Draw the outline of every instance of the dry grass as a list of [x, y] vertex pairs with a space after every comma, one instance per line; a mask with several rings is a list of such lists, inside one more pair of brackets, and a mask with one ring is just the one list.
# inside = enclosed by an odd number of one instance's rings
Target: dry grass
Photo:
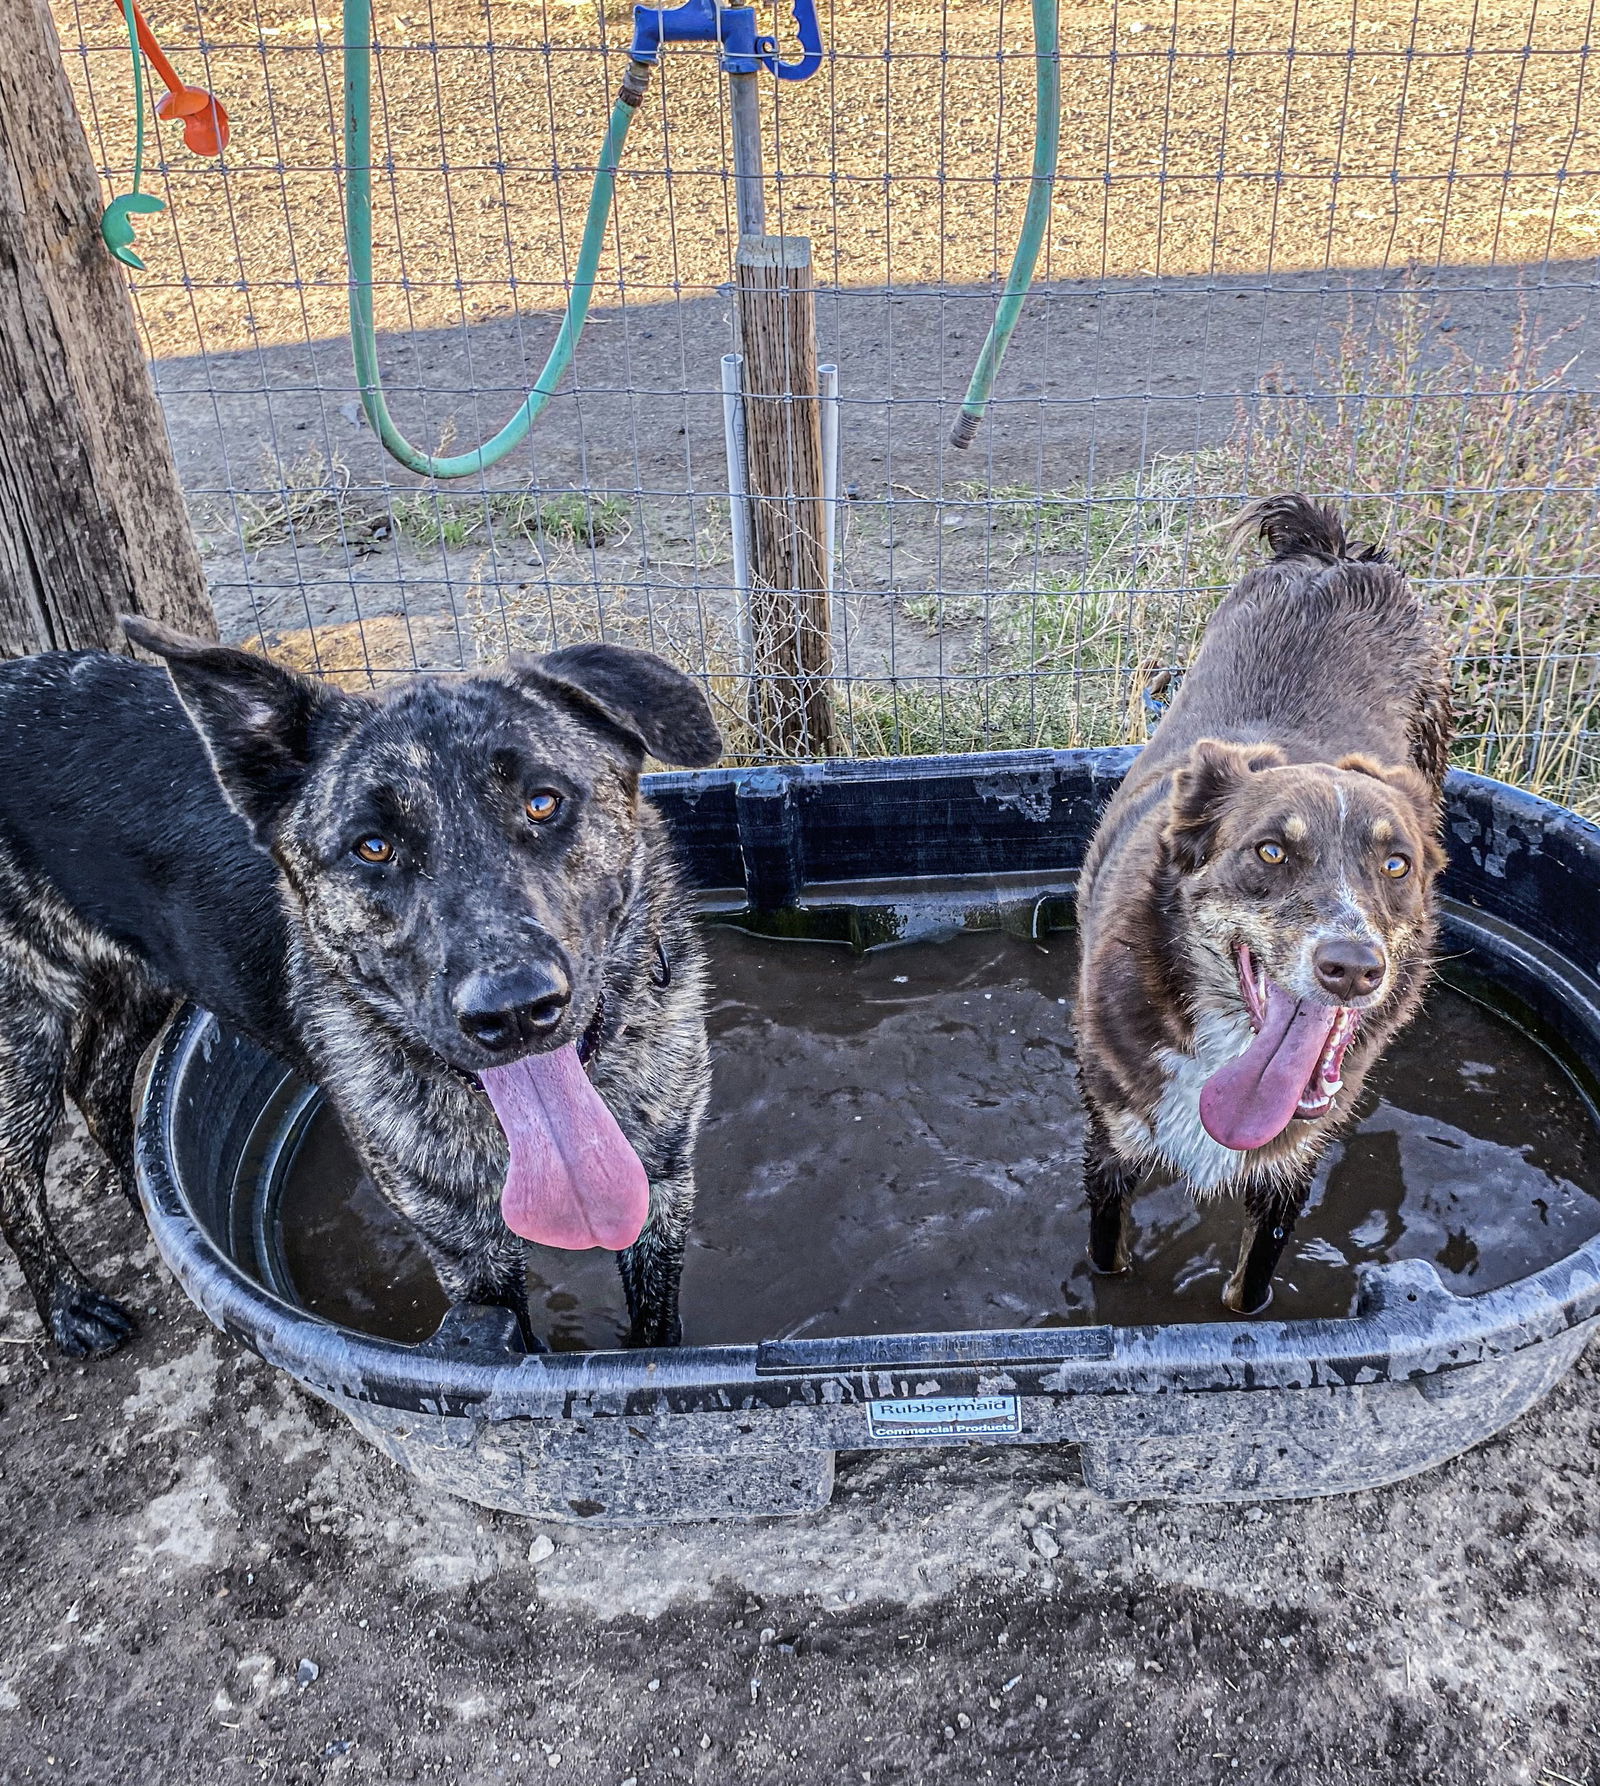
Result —
[[[1457, 761], [1600, 813], [1600, 611], [1591, 594], [1600, 569], [1593, 494], [1600, 485], [1600, 413], [1591, 397], [1565, 390], [1562, 340], [1519, 328], [1504, 366], [1488, 373], [1424, 328], [1424, 304], [1397, 303], [1378, 331], [1347, 332], [1322, 369], [1314, 396], [1268, 390], [1243, 406], [1232, 436], [1216, 450], [1154, 459], [1142, 472], [1097, 487], [1039, 494], [1003, 489], [986, 509], [987, 553], [1025, 586], [995, 594], [916, 598], [902, 611], [961, 648], [959, 669], [934, 681], [866, 675], [838, 690], [846, 748], [863, 755], [1139, 742], [1194, 649], [1207, 616], [1238, 571], [1227, 555], [1226, 526], [1248, 495], [1293, 487], [1339, 499], [1356, 533], [1388, 541], [1438, 611], [1452, 647], [1460, 722]], [[378, 516], [352, 502], [343, 470], [310, 459], [284, 474], [285, 499], [255, 517], [253, 539], [349, 540], [385, 521], [414, 543], [483, 544], [465, 608], [469, 656], [480, 663], [594, 636], [656, 649], [708, 676], [735, 762], [751, 757], [732, 601], [687, 588], [670, 604], [627, 584], [553, 578], [509, 588], [491, 578], [492, 539], [517, 532], [556, 547], [549, 562], [627, 527], [624, 505], [592, 497], [398, 497]], [[406, 622], [382, 620], [303, 642], [306, 667], [359, 679], [363, 663], [409, 668], [420, 660]], [[667, 534], [695, 546], [691, 571], [725, 547], [725, 515], [712, 503]], [[275, 655], [294, 655], [295, 642], [274, 641]]]
[[[1462, 760], [1595, 806], [1596, 622], [1590, 516], [1600, 472], [1590, 400], [1562, 392], [1561, 343], [1526, 338], [1494, 373], [1424, 350], [1415, 319], [1331, 358], [1319, 398], [1264, 393], [1219, 450], [1150, 462], [1137, 477], [1054, 494], [1004, 489], [988, 512], [982, 582], [1012, 578], [1024, 591], [916, 596], [902, 611], [934, 634], [954, 679], [865, 680], [840, 690], [848, 747], [864, 751], [1115, 742], [1144, 736], [1150, 688], [1182, 665], [1229, 570], [1212, 526], [1249, 494], [1283, 486], [1354, 495], [1357, 515], [1395, 541], [1444, 614], [1455, 648], [1463, 716]], [[1341, 0], [1159, 0], [1063, 9], [1066, 91], [1061, 164], [1042, 281], [1588, 258], [1600, 242], [1600, 183], [1589, 148], [1600, 87], [1586, 79], [1588, 0], [1367, 0], [1355, 11]], [[379, 326], [406, 332], [559, 307], [610, 95], [630, 21], [624, 2], [400, 0], [377, 9], [394, 206], [379, 202]], [[811, 236], [825, 284], [985, 289], [1008, 254], [1025, 189], [1033, 122], [1027, 9], [993, 0], [838, 0], [828, 8], [829, 65], [815, 82], [763, 91], [776, 228]], [[158, 357], [338, 337], [347, 327], [339, 180], [339, 10], [332, 0], [205, 0], [203, 57], [193, 12], [156, 0], [154, 22], [181, 68], [222, 95], [235, 123], [226, 165], [196, 159], [162, 134], [153, 181], [172, 209], [144, 226], [136, 301]], [[710, 672], [736, 724], [739, 710], [731, 618], [695, 589], [654, 610], [611, 561], [562, 583], [577, 558], [639, 526], [653, 552], [662, 517], [596, 494], [359, 495], [342, 465], [268, 466], [261, 496], [237, 499], [244, 546], [467, 549], [484, 565], [470, 620], [480, 654], [598, 633], [652, 644]], [[726, 280], [731, 255], [725, 84], [702, 49], [671, 51], [630, 142], [597, 302], [693, 296]], [[93, 143], [107, 167], [127, 168], [132, 138], [126, 46], [118, 13], [57, 2], [57, 17]], [[726, 553], [723, 537], [691, 526], [659, 565], [699, 577]], [[532, 542], [545, 567], [538, 586], [491, 586], [499, 543]]]
[[353, 622], [325, 624], [312, 628], [286, 630], [242, 641], [247, 647], [291, 668], [319, 676], [340, 687], [357, 693], [381, 687], [396, 673], [436, 667], [451, 667], [460, 654], [456, 628], [449, 616], [433, 615], [414, 617], [385, 614]]
[[1453, 348], [1425, 351], [1422, 307], [1404, 304], [1377, 334], [1348, 333], [1323, 370], [1319, 396], [1266, 395], [1249, 403], [1225, 446], [1195, 456], [1158, 458], [1140, 474], [1099, 488], [1008, 502], [996, 512], [1016, 559], [1033, 567], [1036, 588], [987, 601], [974, 644], [972, 685], [964, 690], [864, 689], [853, 699], [857, 748], [901, 751], [1099, 744], [1142, 740], [1156, 694], [1188, 660], [1209, 611], [1237, 572], [1226, 552], [1226, 523], [1247, 495], [1292, 488], [1339, 498], [1356, 533], [1387, 541], [1438, 609], [1454, 658], [1460, 729], [1457, 762], [1600, 812], [1600, 615], [1592, 592], [1600, 566], [1595, 493], [1600, 484], [1600, 413], [1591, 397], [1565, 390], [1561, 342], [1520, 327], [1505, 366], [1488, 373]]
[[[1338, 498], [1357, 533], [1387, 541], [1438, 610], [1452, 649], [1460, 723], [1457, 761], [1600, 814], [1600, 544], [1593, 533], [1600, 476], [1600, 411], [1591, 397], [1566, 389], [1563, 340], [1520, 327], [1500, 369], [1478, 368], [1424, 320], [1438, 313], [1420, 301], [1395, 303], [1377, 331], [1349, 329], [1320, 370], [1313, 395], [1272, 389], [1247, 401], [1227, 442], [1197, 455], [1157, 457], [1137, 475], [1067, 492], [966, 492], [988, 529], [981, 553], [1021, 584], [1009, 591], [907, 600], [901, 611], [943, 641], [955, 670], [928, 679], [870, 671], [838, 689], [842, 738], [855, 755], [1140, 742], [1237, 568], [1227, 557], [1226, 525], [1249, 495], [1291, 487]], [[412, 544], [479, 544], [478, 569], [466, 601], [467, 657], [480, 663], [594, 636], [657, 649], [707, 676], [736, 762], [751, 756], [732, 598], [685, 586], [670, 602], [623, 581], [603, 585], [579, 573], [583, 546], [626, 536], [629, 512], [620, 501], [580, 495], [452, 498], [422, 491], [372, 511], [352, 498], [344, 469], [310, 458], [282, 473], [283, 500], [250, 513], [250, 541], [351, 542], [387, 525]], [[272, 644], [275, 653], [341, 678], [364, 679], [361, 666], [411, 667], [430, 658], [401, 620], [384, 620]], [[703, 502], [691, 513], [647, 517], [650, 533], [691, 548], [681, 567], [693, 573], [726, 554], [723, 505]], [[493, 544], [518, 535], [542, 542], [544, 577], [515, 587], [494, 580]]]

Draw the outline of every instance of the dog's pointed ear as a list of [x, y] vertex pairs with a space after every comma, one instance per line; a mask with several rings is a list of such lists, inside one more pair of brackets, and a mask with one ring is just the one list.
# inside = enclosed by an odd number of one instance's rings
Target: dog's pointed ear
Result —
[[258, 843], [270, 846], [283, 815], [302, 789], [318, 752], [364, 710], [365, 704], [251, 652], [192, 637], [143, 617], [124, 617], [121, 624], [130, 643], [163, 659], [187, 716], [200, 736], [226, 798], [246, 821]]
[[1285, 765], [1287, 757], [1276, 744], [1245, 745], [1214, 739], [1201, 739], [1194, 745], [1188, 759], [1175, 774], [1164, 840], [1179, 868], [1186, 873], [1196, 872], [1209, 857], [1226, 803], [1242, 782], [1261, 770]]
[[697, 768], [714, 764], [722, 754], [723, 742], [702, 687], [689, 676], [653, 653], [618, 645], [586, 642], [518, 663], [518, 671], [551, 682], [608, 721], [662, 763]]
[[1385, 764], [1364, 755], [1354, 754], [1341, 759], [1336, 766], [1340, 770], [1366, 775], [1381, 782], [1398, 794], [1415, 815], [1422, 834], [1428, 872], [1437, 872], [1445, 866], [1446, 857], [1437, 839], [1442, 809], [1442, 791], [1421, 771], [1411, 764]]

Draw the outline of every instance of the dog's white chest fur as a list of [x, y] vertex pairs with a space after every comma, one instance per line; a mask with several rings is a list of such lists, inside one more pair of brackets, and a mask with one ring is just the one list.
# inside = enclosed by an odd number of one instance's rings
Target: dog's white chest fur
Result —
[[1204, 1129], [1199, 1112], [1200, 1093], [1207, 1080], [1221, 1067], [1244, 1052], [1253, 1040], [1253, 1031], [1241, 1011], [1236, 1017], [1215, 1012], [1201, 1016], [1195, 1024], [1195, 1046], [1193, 1054], [1162, 1048], [1156, 1057], [1166, 1085], [1149, 1124], [1131, 1116], [1124, 1119], [1142, 1144], [1138, 1151], [1153, 1153], [1172, 1170], [1183, 1174], [1196, 1194], [1217, 1190], [1237, 1176], [1247, 1156], [1214, 1140]]

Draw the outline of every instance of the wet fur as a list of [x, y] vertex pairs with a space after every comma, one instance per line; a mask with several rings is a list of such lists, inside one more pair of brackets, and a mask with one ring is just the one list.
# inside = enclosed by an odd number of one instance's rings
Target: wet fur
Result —
[[[1185, 1174], [1197, 1193], [1238, 1192], [1247, 1206], [1240, 1259], [1224, 1298], [1237, 1311], [1266, 1306], [1273, 1272], [1322, 1153], [1357, 1100], [1366, 1072], [1421, 1001], [1434, 943], [1433, 881], [1444, 859], [1436, 841], [1451, 725], [1443, 652], [1432, 623], [1401, 573], [1378, 548], [1348, 545], [1338, 513], [1293, 495], [1269, 498], [1244, 512], [1238, 533], [1264, 537], [1275, 556], [1246, 575], [1218, 608], [1181, 690], [1102, 818], [1080, 878], [1081, 976], [1077, 1020], [1087, 1121], [1085, 1184], [1091, 1208], [1091, 1260], [1103, 1272], [1128, 1268], [1128, 1198], [1144, 1173], [1159, 1166]], [[1224, 831], [1237, 836], [1270, 791], [1293, 793], [1326, 852], [1347, 834], [1350, 807], [1386, 818], [1413, 841], [1418, 881], [1375, 914], [1392, 966], [1379, 1003], [1366, 1015], [1344, 1060], [1342, 1088], [1326, 1116], [1293, 1120], [1274, 1142], [1245, 1154], [1217, 1144], [1199, 1122], [1198, 1091], [1216, 1068], [1243, 1051], [1251, 1034], [1228, 953], [1235, 936], [1280, 960], [1318, 920], [1338, 926], [1357, 903], [1344, 879], [1298, 908], [1264, 904], [1243, 870], [1232, 898], [1211, 865]]]
[[[564, 955], [574, 994], [556, 1044], [584, 1038], [593, 1082], [645, 1164], [651, 1213], [639, 1241], [619, 1258], [634, 1345], [678, 1343], [677, 1281], [694, 1189], [691, 1152], [709, 1088], [702, 949], [659, 817], [638, 792], [643, 755], [703, 764], [721, 748], [702, 695], [686, 677], [642, 653], [583, 646], [494, 675], [420, 680], [377, 702], [339, 693], [250, 657], [141, 624], [137, 641], [169, 657], [169, 672], [106, 653], [49, 654], [0, 666], [0, 732], [10, 770], [0, 791], [0, 1221], [55, 1345], [78, 1357], [111, 1351], [134, 1330], [130, 1314], [88, 1282], [61, 1246], [44, 1203], [44, 1165], [66, 1098], [78, 1106], [115, 1182], [132, 1199], [133, 1090], [138, 1064], [178, 996], [195, 999], [323, 1085], [379, 1189], [419, 1230], [451, 1299], [523, 1307], [523, 1245], [500, 1220], [507, 1147], [444, 997], [453, 974], [551, 947]], [[387, 822], [435, 840], [418, 873], [384, 901], [343, 858], [351, 790], [378, 785], [394, 810]], [[483, 749], [547, 764], [576, 816], [560, 847], [527, 850], [502, 820]]]

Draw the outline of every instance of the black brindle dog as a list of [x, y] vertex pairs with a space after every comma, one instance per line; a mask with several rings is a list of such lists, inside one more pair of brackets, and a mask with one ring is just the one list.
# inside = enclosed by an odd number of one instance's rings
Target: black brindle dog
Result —
[[76, 1357], [110, 1352], [133, 1331], [129, 1313], [83, 1278], [52, 1229], [43, 1196], [46, 1159], [65, 1095], [78, 1106], [115, 1179], [132, 1196], [132, 1096], [137, 1065], [178, 994], [199, 1002], [322, 1085], [379, 1190], [419, 1230], [450, 1298], [523, 1308], [523, 1242], [618, 1249], [634, 1345], [678, 1343], [677, 1283], [693, 1191], [692, 1148], [709, 1086], [701, 951], [658, 815], [639, 793], [644, 754], [692, 767], [714, 762], [722, 745], [702, 691], [686, 676], [643, 651], [583, 644], [489, 674], [409, 681], [382, 700], [344, 693], [245, 653], [130, 620], [130, 639], [166, 659], [167, 671], [101, 652], [44, 655], [0, 666], [0, 1222], [56, 1346]]

